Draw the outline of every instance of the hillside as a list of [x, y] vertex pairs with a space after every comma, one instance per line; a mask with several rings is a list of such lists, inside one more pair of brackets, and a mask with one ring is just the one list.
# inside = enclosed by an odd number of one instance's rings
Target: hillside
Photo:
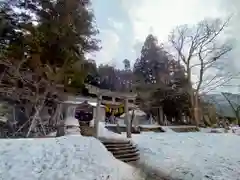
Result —
[[[234, 113], [231, 108], [229, 104], [225, 98], [222, 94], [208, 94], [203, 96], [203, 99], [207, 102], [213, 103], [216, 107], [217, 108], [217, 112], [221, 115], [223, 115], [229, 117], [235, 117]], [[228, 96], [231, 102], [233, 103], [234, 107], [237, 107], [240, 103], [240, 96], [236, 94], [229, 94]]]

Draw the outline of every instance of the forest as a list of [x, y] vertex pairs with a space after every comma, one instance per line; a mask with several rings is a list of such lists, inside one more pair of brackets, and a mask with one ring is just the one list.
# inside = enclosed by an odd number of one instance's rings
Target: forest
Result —
[[[171, 51], [152, 34], [147, 35], [137, 59], [122, 59], [124, 69], [119, 69], [113, 66], [102, 64], [97, 66], [97, 59], [87, 59], [86, 54], [101, 50], [101, 41], [95, 37], [100, 32], [96, 25], [95, 19], [90, 0], [81, 1], [77, 0], [68, 1], [64, 0], [51, 1], [47, 0], [8, 0], [0, 2], [0, 86], [1, 100], [7, 103], [1, 107], [3, 114], [8, 114], [7, 131], [3, 136], [14, 137], [28, 137], [31, 132], [29, 131], [32, 121], [37, 121], [41, 133], [45, 134], [43, 126], [50, 127], [48, 131], [52, 131], [57, 125], [56, 115], [58, 106], [67, 94], [80, 95], [87, 95], [85, 84], [87, 83], [113, 91], [133, 92], [137, 94], [136, 104], [146, 112], [157, 116], [157, 108], [162, 107], [164, 112], [169, 119], [174, 118], [178, 121], [183, 114], [192, 118], [193, 124], [200, 125], [199, 109], [203, 103], [200, 96], [201, 87], [216, 82], [216, 77], [205, 82], [204, 75], [207, 70], [211, 70], [220, 59], [232, 50], [232, 45], [225, 42], [219, 43], [218, 38], [227, 25], [228, 20], [224, 21], [217, 19], [200, 21], [196, 26], [180, 26], [170, 32], [169, 39]], [[198, 67], [199, 81], [193, 85], [192, 71], [193, 67]], [[41, 113], [47, 105], [49, 117], [42, 123]], [[13, 105], [16, 109], [12, 112]]]

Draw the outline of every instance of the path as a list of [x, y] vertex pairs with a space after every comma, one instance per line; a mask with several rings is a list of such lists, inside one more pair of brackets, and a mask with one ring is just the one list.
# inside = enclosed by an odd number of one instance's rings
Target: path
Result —
[[130, 165], [139, 169], [144, 173], [146, 177], [144, 178], [147, 180], [174, 180], [168, 176], [163, 172], [161, 170], [153, 169], [152, 167], [148, 166], [145, 165], [147, 164], [143, 164], [139, 162], [133, 162], [135, 163], [131, 163]]

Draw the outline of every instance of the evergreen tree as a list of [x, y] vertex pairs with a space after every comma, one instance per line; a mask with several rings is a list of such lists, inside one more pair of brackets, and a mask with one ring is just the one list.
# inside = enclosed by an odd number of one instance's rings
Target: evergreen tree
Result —
[[100, 79], [100, 88], [112, 90], [112, 91], [116, 90], [115, 82], [116, 83], [118, 81], [116, 73], [116, 69], [112, 66], [106, 65], [101, 65], [98, 67], [98, 71]]
[[137, 59], [134, 65], [134, 73], [137, 79], [137, 81], [143, 81], [143, 83], [148, 84], [165, 84], [167, 83], [168, 75], [168, 57], [166, 53], [163, 48], [163, 47], [159, 46], [156, 37], [150, 34], [147, 37], [142, 48], [140, 57]]
[[187, 81], [184, 74], [184, 69], [177, 61], [170, 59], [170, 56], [165, 52], [164, 48], [159, 45], [156, 38], [152, 35], [148, 35], [146, 39], [142, 48], [140, 57], [136, 61], [134, 65], [134, 70], [135, 80], [137, 80], [136, 86], [138, 90], [139, 98], [138, 102], [140, 107], [142, 107], [149, 112], [150, 110], [153, 115], [158, 115], [157, 107], [162, 107], [166, 116], [170, 119], [173, 117], [177, 118], [179, 120], [182, 113], [188, 114], [189, 110], [189, 97], [186, 93], [184, 89], [185, 85]]
[[[13, 50], [14, 56], [19, 55], [14, 59], [21, 59], [24, 55], [26, 58], [26, 64], [32, 69], [40, 75], [47, 72], [50, 79], [59, 83], [62, 82], [64, 71], [69, 71], [70, 66], [79, 61], [85, 62], [84, 53], [98, 50], [97, 40], [92, 37], [98, 32], [94, 25], [94, 17], [92, 12], [89, 7], [91, 1], [84, 1], [84, 2], [77, 0], [70, 1], [66, 0], [59, 0], [55, 1], [43, 0], [30, 1], [26, 0], [27, 1], [10, 1], [12, 6], [7, 6], [6, 2], [2, 9], [3, 9], [10, 18], [5, 17], [4, 20], [10, 21], [14, 26], [12, 35], [15, 42], [9, 41], [10, 38], [4, 42], [8, 42], [8, 50]], [[13, 9], [22, 10], [20, 14]], [[16, 53], [16, 49], [20, 49], [18, 54]], [[16, 36], [16, 31], [20, 35]], [[16, 38], [21, 40], [16, 42]], [[21, 39], [16, 37], [21, 36]], [[26, 14], [30, 12], [30, 15]], [[83, 69], [79, 69], [80, 72]]]
[[123, 62], [125, 71], [129, 71], [131, 68], [130, 61], [128, 59], [124, 59]]
[[[98, 42], [94, 37], [98, 32], [95, 26], [93, 13], [90, 7], [90, 1], [86, 0], [84, 2], [79, 0], [58, 0], [54, 1], [46, 0], [8, 0], [0, 2], [0, 64], [6, 66], [7, 72], [3, 79], [7, 80], [13, 90], [11, 96], [24, 106], [26, 112], [30, 112], [26, 118], [32, 120], [37, 112], [41, 110], [47, 98], [56, 92], [57, 84], [62, 84], [68, 86], [70, 78], [74, 76], [80, 79], [72, 78], [74, 84], [79, 87], [82, 83], [87, 73], [85, 71], [85, 60], [84, 55], [91, 52], [99, 49]], [[31, 126], [27, 122], [24, 128]], [[26, 103], [31, 107], [27, 109]], [[76, 63], [81, 65], [76, 67]], [[5, 84], [0, 85], [5, 87]]]

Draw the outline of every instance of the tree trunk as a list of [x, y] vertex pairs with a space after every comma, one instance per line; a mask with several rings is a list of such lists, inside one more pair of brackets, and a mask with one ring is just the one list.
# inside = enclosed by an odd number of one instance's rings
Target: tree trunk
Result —
[[163, 111], [162, 107], [158, 107], [157, 110], [157, 117], [158, 123], [159, 125], [163, 125], [164, 124], [163, 121], [164, 121], [163, 118]]
[[200, 121], [199, 110], [199, 105], [198, 94], [196, 91], [194, 98], [195, 96], [194, 107], [194, 115], [196, 126], [199, 126]]
[[[198, 91], [194, 92], [194, 90], [191, 85], [187, 88], [189, 88], [188, 91], [190, 96], [191, 110], [190, 109], [191, 117], [191, 124], [196, 124], [194, 125], [198, 126], [200, 121], [199, 116], [199, 104], [198, 95]], [[189, 79], [189, 82], [191, 82], [190, 80], [192, 79]]]
[[65, 127], [64, 123], [65, 125], [64, 120], [61, 120], [57, 128], [57, 132], [56, 137], [60, 137], [65, 135]]
[[[132, 129], [133, 122], [135, 115], [135, 111], [133, 110], [130, 122], [131, 131]], [[134, 128], [135, 128], [135, 127], [134, 126]]]
[[[39, 114], [42, 109], [44, 105], [44, 100], [41, 101], [39, 106], [35, 106], [34, 109], [34, 113], [33, 117], [30, 122], [31, 122], [30, 126], [26, 135], [26, 137], [30, 137], [29, 136], [31, 132], [36, 126], [37, 123], [41, 123], [39, 124], [43, 123], [39, 121], [41, 121], [39, 115]], [[44, 131], [44, 127], [41, 125], [43, 129]], [[45, 133], [45, 131], [43, 132]], [[45, 135], [47, 134], [43, 134]]]
[[187, 77], [189, 84], [187, 87], [188, 87], [188, 92], [190, 96], [190, 108], [191, 106], [190, 112], [191, 118], [190, 120], [191, 124], [196, 124], [197, 126], [197, 115], [196, 111], [195, 107], [196, 109], [195, 99], [194, 90], [191, 83], [191, 70], [188, 66], [187, 68]]

